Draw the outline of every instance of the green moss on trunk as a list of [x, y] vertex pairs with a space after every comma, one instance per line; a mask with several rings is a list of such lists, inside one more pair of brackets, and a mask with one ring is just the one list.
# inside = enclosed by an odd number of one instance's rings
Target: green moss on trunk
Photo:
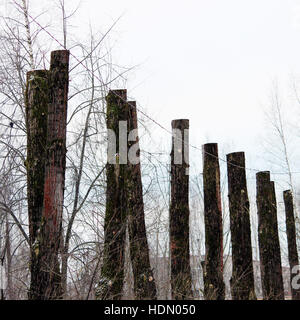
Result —
[[33, 299], [43, 300], [62, 299], [61, 276], [58, 256], [62, 234], [62, 221], [64, 192], [66, 157], [66, 130], [68, 87], [69, 50], [60, 50], [51, 52], [50, 70], [49, 73], [49, 88], [47, 126], [46, 159], [44, 167], [45, 180], [44, 183], [44, 191], [42, 215], [40, 227], [37, 237], [37, 245], [34, 250], [39, 267], [39, 272], [35, 274], [36, 280], [36, 286]]
[[38, 70], [36, 71], [31, 71], [27, 73], [27, 83], [25, 96], [27, 140], [27, 157], [26, 161], [27, 177], [28, 214], [29, 222], [29, 230], [31, 250], [30, 270], [31, 274], [31, 280], [29, 294], [29, 299], [34, 299], [39, 297], [38, 289], [40, 284], [39, 278], [40, 270], [40, 263], [38, 257], [40, 250], [40, 243], [38, 239], [38, 232], [41, 227], [41, 223], [44, 195], [45, 167], [47, 152], [46, 148], [47, 142], [47, 120], [49, 100], [49, 72], [46, 70]]
[[[127, 204], [125, 191], [126, 187], [126, 164], [119, 164], [118, 155], [116, 155], [116, 164], [107, 163], [106, 172], [107, 183], [106, 196], [106, 206], [104, 226], [104, 243], [103, 262], [101, 270], [101, 275], [96, 292], [97, 299], [106, 300], [121, 300], [124, 277], [124, 262], [125, 254], [124, 250], [125, 242], [126, 228]], [[119, 151], [119, 121], [124, 121], [128, 119], [128, 107], [126, 103], [126, 90], [115, 90], [109, 92], [106, 98], [107, 106], [107, 128], [113, 130], [116, 135], [116, 150]]]
[[[188, 171], [189, 165], [187, 160], [184, 156], [184, 151], [186, 148], [184, 144], [184, 131], [189, 128], [189, 121], [185, 119], [172, 121], [172, 129], [175, 130], [172, 140], [171, 163], [171, 199], [169, 219], [170, 229], [170, 243], [171, 265], [171, 277], [172, 299], [178, 300], [181, 299], [192, 299], [192, 284], [190, 262], [189, 235], [189, 178]], [[181, 156], [181, 163], [175, 163], [175, 153], [177, 153], [179, 157]], [[180, 146], [178, 151], [177, 147], [178, 143]]]
[[259, 172], [256, 174], [257, 188], [257, 203], [258, 225], [258, 234], [260, 257], [261, 272], [262, 282], [263, 296], [265, 300], [284, 300], [284, 294], [282, 272], [280, 249], [277, 218], [277, 210], [274, 183], [270, 181], [270, 172], [266, 171], [264, 172]]
[[[135, 297], [137, 300], [144, 299], [156, 299], [156, 287], [152, 269], [151, 268], [149, 256], [149, 250], [146, 231], [144, 211], [143, 194], [140, 163], [134, 164], [128, 163], [126, 170], [126, 184], [128, 225], [130, 246], [130, 254], [134, 279], [134, 287]], [[137, 115], [135, 102], [129, 102], [129, 113], [128, 128], [129, 132], [132, 130], [137, 129]], [[138, 143], [138, 136], [136, 140], [128, 142], [128, 148], [131, 148], [134, 144]], [[139, 156], [140, 151], [138, 147], [137, 154]]]

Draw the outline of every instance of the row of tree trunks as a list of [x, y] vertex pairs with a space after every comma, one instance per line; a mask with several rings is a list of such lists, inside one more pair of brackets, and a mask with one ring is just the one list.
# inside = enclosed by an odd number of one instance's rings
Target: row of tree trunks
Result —
[[[36, 70], [27, 73], [26, 102], [27, 152], [26, 166], [27, 170], [29, 229], [31, 252], [31, 281], [29, 299], [58, 299], [62, 297], [61, 276], [58, 256], [62, 237], [62, 222], [66, 159], [66, 129], [68, 86], [69, 50], [51, 52], [50, 70]], [[115, 146], [118, 151], [114, 154], [108, 153], [108, 161], [106, 169], [107, 181], [103, 263], [101, 270], [101, 278], [97, 292], [97, 299], [121, 299], [124, 277], [124, 254], [126, 227], [128, 222], [130, 253], [134, 277], [134, 286], [136, 299], [156, 299], [156, 287], [150, 263], [145, 222], [138, 133], [136, 106], [135, 102], [127, 102], [127, 90], [112, 90], [107, 96], [107, 128], [116, 135]], [[171, 287], [173, 299], [192, 299], [192, 284], [190, 262], [189, 235], [189, 208], [188, 137], [189, 121], [185, 119], [172, 120], [171, 185], [170, 228]], [[246, 179], [244, 152], [227, 154], [228, 184], [233, 267], [231, 286], [233, 299], [243, 300], [256, 299], [254, 288], [249, 207]], [[223, 238], [220, 181], [220, 173], [217, 144], [212, 143], [203, 145], [203, 175], [206, 255], [204, 265], [204, 293], [207, 300], [225, 300], [225, 287], [223, 279]], [[262, 283], [264, 299], [284, 299], [275, 189], [269, 172], [258, 172], [257, 177], [257, 205], [259, 222], [258, 229]], [[284, 195], [290, 266], [292, 270], [298, 263], [292, 193], [285, 190]], [[300, 295], [299, 290], [292, 289], [293, 299], [299, 299]], [[137, 156], [138, 162], [128, 160], [131, 151]], [[121, 123], [126, 126], [125, 131], [119, 128]]]
[[[294, 211], [293, 196], [291, 190], [287, 190], [283, 192], [284, 204], [285, 204], [286, 222], [286, 228], [288, 244], [288, 253], [291, 276], [290, 284], [291, 282], [292, 300], [300, 300], [300, 289], [297, 289], [293, 284], [293, 278], [298, 272], [299, 260], [297, 248], [296, 235], [295, 220]], [[297, 269], [293, 272], [293, 271], [294, 269]]]
[[211, 143], [203, 145], [203, 177], [204, 199], [205, 236], [205, 240], [206, 254], [204, 263], [202, 264], [204, 276], [204, 294], [206, 300], [225, 300], [225, 285], [223, 279], [223, 237], [222, 214], [221, 202], [220, 183], [220, 172], [218, 154], [218, 147], [216, 143]]
[[[143, 193], [141, 172], [140, 159], [140, 154], [138, 132], [136, 102], [128, 102], [129, 110], [128, 131], [129, 129], [128, 146], [130, 150], [132, 150], [137, 157], [137, 163], [132, 163], [131, 159], [129, 159], [127, 170], [127, 193], [128, 223], [130, 250], [130, 254], [134, 278], [134, 287], [135, 297], [137, 300], [146, 299], [156, 299], [156, 287], [152, 270], [150, 265], [148, 243], [146, 231], [144, 211]], [[129, 158], [131, 153], [130, 151]]]
[[257, 189], [257, 203], [258, 225], [258, 234], [260, 257], [261, 274], [262, 280], [263, 298], [266, 300], [284, 300], [284, 294], [282, 270], [280, 248], [278, 232], [277, 212], [276, 197], [275, 193], [274, 182], [270, 180], [270, 171], [265, 171], [256, 173]]
[[69, 50], [60, 50], [51, 52], [50, 71], [34, 71], [28, 74], [27, 97], [26, 105], [28, 145], [28, 156], [26, 162], [28, 173], [28, 194], [31, 253], [31, 287], [29, 295], [29, 299], [39, 299], [44, 300], [61, 298], [61, 280], [58, 256], [62, 232], [62, 221], [66, 158], [66, 129], [69, 71]]
[[249, 207], [249, 202], [247, 189], [245, 165], [245, 156], [243, 152], [227, 154], [228, 193], [229, 197], [230, 223], [232, 250], [232, 277], [230, 282], [231, 288], [232, 299], [237, 300], [252, 300], [256, 299], [254, 284], [254, 277], [252, 255], [250, 218]]
[[189, 168], [188, 157], [188, 138], [189, 120], [183, 119], [172, 121], [172, 128], [173, 132], [171, 158], [171, 198], [169, 219], [170, 237], [171, 272], [171, 281], [172, 299], [176, 300], [181, 299], [192, 299], [192, 284], [190, 262], [189, 235], [189, 176], [188, 172]]

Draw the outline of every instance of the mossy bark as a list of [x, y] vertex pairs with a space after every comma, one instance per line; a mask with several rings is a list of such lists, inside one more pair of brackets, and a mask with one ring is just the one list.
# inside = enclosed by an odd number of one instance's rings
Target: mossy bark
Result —
[[189, 167], [187, 153], [184, 158], [184, 150], [188, 152], [187, 146], [185, 146], [184, 142], [188, 142], [188, 138], [184, 141], [184, 131], [189, 129], [189, 120], [186, 119], [172, 120], [172, 128], [173, 132], [171, 158], [171, 199], [169, 217], [170, 239], [171, 278], [172, 300], [180, 300], [191, 299], [193, 298], [191, 285], [192, 286], [190, 262], [189, 235], [189, 178], [188, 171]]
[[[130, 247], [130, 256], [132, 265], [134, 280], [134, 287], [135, 297], [137, 300], [146, 299], [156, 300], [156, 287], [152, 269], [150, 264], [148, 243], [146, 231], [144, 210], [143, 193], [142, 183], [140, 162], [135, 164], [129, 162], [127, 167], [126, 184], [128, 226]], [[128, 128], [129, 132], [138, 129], [136, 106], [135, 102], [128, 102], [129, 110]], [[138, 135], [135, 141], [128, 141], [128, 147], [136, 150], [137, 157], [140, 157], [139, 141]]]
[[264, 300], [284, 300], [284, 293], [282, 272], [279, 237], [278, 234], [277, 209], [274, 182], [270, 181], [270, 171], [265, 171], [256, 173], [257, 191], [257, 203], [258, 225], [258, 234], [260, 257], [260, 261], [262, 282], [263, 296]]
[[206, 300], [225, 300], [225, 285], [223, 279], [223, 238], [222, 215], [221, 201], [220, 184], [220, 172], [218, 156], [218, 145], [213, 143], [203, 145], [203, 177], [204, 199], [205, 231], [205, 241], [206, 253], [204, 265], [204, 294]]
[[286, 223], [286, 227], [288, 246], [288, 253], [291, 276], [291, 282], [292, 300], [300, 300], [300, 289], [293, 288], [292, 283], [292, 278], [296, 275], [291, 273], [294, 267], [299, 265], [299, 260], [297, 248], [295, 220], [294, 213], [293, 196], [291, 190], [287, 190], [283, 192], [284, 203], [285, 205]]
[[231, 238], [232, 246], [232, 277], [230, 281], [231, 289], [232, 299], [237, 300], [256, 300], [254, 282], [253, 261], [252, 257], [251, 234], [249, 207], [249, 202], [247, 188], [245, 166], [245, 156], [243, 152], [239, 152], [235, 153], [227, 154], [227, 164], [228, 186], [229, 199], [230, 221]]
[[[115, 164], [107, 162], [106, 173], [107, 184], [106, 195], [106, 208], [104, 226], [104, 243], [103, 262], [101, 270], [101, 277], [96, 292], [96, 298], [102, 300], [121, 300], [124, 277], [124, 271], [126, 224], [127, 213], [126, 184], [126, 164], [119, 164], [119, 155], [117, 152]], [[116, 136], [116, 150], [119, 151], [120, 142], [119, 137], [119, 121], [128, 121], [128, 107], [126, 100], [126, 90], [114, 90], [109, 92], [106, 98], [107, 106], [107, 128], [113, 130]]]
[[29, 233], [31, 252], [30, 270], [31, 274], [31, 278], [29, 294], [29, 299], [34, 299], [39, 297], [39, 282], [40, 264], [36, 254], [39, 250], [38, 231], [41, 227], [41, 223], [44, 195], [45, 165], [47, 153], [46, 147], [47, 143], [47, 120], [49, 100], [49, 73], [46, 69], [27, 72], [27, 83], [25, 97], [27, 140], [27, 156], [26, 160], [27, 178], [28, 217], [29, 221]]
[[32, 245], [36, 238], [40, 225], [42, 213], [44, 189], [44, 172], [46, 157], [47, 122], [48, 107], [49, 101], [49, 93], [48, 70], [38, 70], [36, 71], [31, 71], [27, 73], [26, 102], [26, 117], [27, 139], [27, 156], [26, 160], [28, 192], [28, 208], [30, 241]]
[[47, 121], [47, 160], [45, 164], [45, 173], [44, 196], [41, 227], [38, 237], [39, 247], [36, 252], [40, 265], [38, 299], [46, 300], [51, 299], [62, 299], [61, 278], [60, 267], [58, 257], [62, 232], [62, 220], [65, 178], [66, 158], [66, 129], [67, 111], [68, 89], [69, 50], [60, 50], [51, 52], [50, 70], [49, 73], [49, 105]]

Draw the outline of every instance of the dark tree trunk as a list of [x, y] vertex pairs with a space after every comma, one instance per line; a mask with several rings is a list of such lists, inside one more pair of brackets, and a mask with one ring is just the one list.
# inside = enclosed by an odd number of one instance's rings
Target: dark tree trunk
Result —
[[221, 203], [220, 182], [220, 173], [218, 155], [218, 149], [217, 144], [213, 143], [203, 145], [203, 176], [204, 198], [205, 230], [205, 238], [206, 254], [204, 266], [204, 294], [206, 300], [225, 300], [225, 285], [223, 281], [223, 238], [222, 215]]
[[126, 187], [128, 206], [128, 224], [130, 247], [130, 255], [132, 264], [134, 279], [134, 289], [136, 299], [156, 299], [156, 287], [152, 269], [150, 264], [148, 243], [146, 231], [144, 211], [143, 193], [140, 162], [136, 163], [130, 163], [130, 150], [134, 151], [134, 153], [139, 159], [140, 155], [137, 119], [136, 106], [135, 102], [128, 102], [129, 108], [129, 112], [128, 131], [136, 130], [136, 137], [129, 137], [131, 138], [128, 144], [129, 148], [129, 159], [126, 176], [127, 182], [127, 189]]
[[264, 172], [259, 172], [256, 174], [257, 188], [257, 203], [258, 225], [258, 235], [260, 256], [260, 260], [263, 294], [264, 300], [284, 300], [284, 293], [282, 271], [278, 231], [277, 214], [277, 209], [274, 182], [270, 182], [270, 174], [269, 170]]
[[286, 223], [286, 227], [288, 246], [288, 253], [291, 276], [290, 284], [291, 282], [292, 300], [300, 300], [300, 289], [293, 288], [292, 281], [293, 277], [297, 274], [293, 274], [292, 271], [294, 267], [299, 265], [299, 260], [297, 248], [295, 220], [294, 213], [293, 196], [291, 190], [287, 190], [283, 192], [284, 203], [285, 205]]
[[68, 86], [69, 50], [61, 50], [51, 52], [50, 70], [49, 72], [50, 96], [47, 123], [47, 160], [45, 166], [45, 175], [44, 196], [41, 229], [39, 236], [39, 247], [37, 250], [40, 266], [38, 295], [37, 299], [59, 299], [62, 297], [60, 268], [58, 260], [59, 251], [62, 232], [62, 220], [65, 178], [66, 156], [66, 128], [67, 112]]
[[34, 299], [39, 297], [39, 284], [40, 265], [37, 257], [39, 250], [39, 245], [37, 237], [41, 224], [44, 194], [45, 169], [45, 165], [47, 153], [46, 149], [47, 141], [47, 120], [49, 100], [49, 72], [45, 70], [36, 70], [27, 73], [26, 102], [25, 100], [26, 112], [27, 146], [27, 158], [25, 163], [27, 170], [27, 186], [28, 208], [29, 230], [29, 234], [31, 250], [31, 258], [30, 265], [31, 279], [29, 295], [29, 299]]
[[277, 211], [277, 205], [276, 198], [275, 185], [274, 181], [270, 181], [271, 191], [271, 205], [273, 221], [273, 230], [278, 231], [274, 234], [273, 249], [274, 269], [275, 271], [273, 275], [274, 277], [274, 281], [277, 293], [278, 299], [283, 300], [284, 300], [284, 292], [283, 277], [282, 268], [281, 257], [280, 244], [278, 230]]
[[171, 198], [169, 219], [170, 231], [170, 244], [171, 266], [171, 279], [172, 299], [176, 300], [183, 299], [192, 299], [192, 287], [190, 261], [189, 236], [189, 176], [188, 172], [189, 168], [188, 159], [188, 154], [183, 154], [188, 151], [188, 136], [185, 137], [189, 128], [189, 120], [182, 119], [172, 121], [173, 138], [172, 139], [171, 166]]
[[[106, 208], [104, 226], [104, 243], [103, 264], [101, 270], [101, 276], [96, 293], [97, 299], [106, 300], [121, 300], [124, 277], [125, 244], [127, 211], [126, 190], [126, 164], [120, 161], [123, 156], [121, 153], [123, 147], [120, 143], [119, 130], [119, 121], [127, 121], [129, 108], [126, 101], [127, 97], [126, 90], [114, 90], [109, 92], [106, 98], [107, 106], [107, 128], [114, 131], [116, 138], [116, 150], [117, 154], [113, 155], [114, 159], [112, 159], [112, 155], [108, 153], [108, 161], [106, 171], [107, 182], [106, 197]], [[126, 139], [122, 138], [123, 142], [127, 143], [127, 131], [126, 134]], [[114, 160], [115, 164], [110, 162]]]
[[232, 153], [227, 155], [228, 190], [229, 194], [230, 226], [231, 231], [232, 253], [232, 269], [231, 288], [232, 298], [235, 300], [252, 300], [256, 299], [254, 284], [254, 279], [252, 255], [251, 234], [249, 208], [249, 202], [247, 188], [245, 166], [245, 156], [243, 152], [236, 153]]

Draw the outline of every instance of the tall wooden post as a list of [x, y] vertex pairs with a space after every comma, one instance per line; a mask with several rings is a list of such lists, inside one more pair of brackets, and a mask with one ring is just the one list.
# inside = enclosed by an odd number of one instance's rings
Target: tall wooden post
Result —
[[151, 266], [150, 264], [148, 243], [146, 231], [144, 211], [143, 193], [140, 160], [140, 155], [137, 118], [136, 104], [133, 100], [132, 102], [128, 102], [129, 110], [128, 128], [129, 132], [128, 153], [128, 162], [126, 178], [126, 189], [128, 205], [128, 224], [130, 247], [130, 254], [134, 278], [134, 285], [135, 297], [137, 300], [146, 299], [156, 299], [156, 287]]
[[274, 237], [273, 247], [274, 251], [273, 255], [274, 265], [274, 271], [275, 269], [274, 276], [274, 282], [278, 292], [278, 299], [283, 300], [284, 300], [284, 290], [283, 279], [282, 266], [281, 259], [280, 244], [278, 230], [277, 209], [276, 194], [275, 189], [275, 185], [274, 181], [270, 181], [271, 191], [271, 206], [273, 218], [273, 230], [277, 231]]
[[288, 253], [291, 276], [290, 284], [291, 282], [292, 300], [300, 300], [300, 289], [293, 288], [292, 280], [294, 276], [298, 273], [298, 268], [296, 274], [292, 272], [294, 267], [299, 265], [299, 260], [297, 248], [296, 235], [295, 220], [294, 213], [293, 196], [291, 190], [287, 190], [283, 192], [284, 203], [285, 205], [286, 223], [286, 227], [288, 246]]
[[29, 235], [31, 251], [30, 269], [31, 275], [30, 289], [28, 294], [29, 299], [34, 299], [39, 297], [39, 281], [40, 267], [36, 252], [37, 253], [39, 249], [37, 237], [41, 222], [43, 205], [44, 193], [45, 170], [47, 137], [47, 121], [49, 98], [49, 73], [46, 69], [27, 72], [27, 81], [25, 97], [27, 140], [27, 157], [25, 162], [27, 171], [27, 188], [28, 208], [29, 230]]
[[225, 300], [225, 285], [223, 281], [223, 239], [222, 216], [220, 184], [220, 173], [218, 155], [218, 147], [216, 143], [212, 143], [203, 145], [203, 176], [204, 198], [205, 231], [205, 238], [206, 254], [204, 266], [204, 294], [206, 300]]
[[257, 189], [257, 203], [258, 225], [258, 234], [260, 257], [260, 261], [262, 281], [263, 296], [265, 300], [284, 300], [284, 295], [283, 282], [279, 238], [278, 234], [277, 211], [276, 198], [275, 193], [274, 182], [270, 181], [270, 171], [265, 171], [256, 173]]
[[[104, 226], [104, 243], [103, 262], [101, 270], [101, 276], [96, 293], [97, 299], [104, 300], [121, 300], [124, 277], [124, 271], [126, 224], [127, 201], [126, 196], [126, 165], [124, 159], [120, 160], [124, 157], [120, 154], [123, 147], [123, 143], [127, 144], [127, 128], [125, 134], [126, 137], [121, 137], [119, 127], [119, 121], [128, 121], [129, 113], [129, 109], [126, 101], [127, 97], [127, 90], [110, 90], [106, 98], [107, 106], [107, 128], [115, 133], [115, 140], [116, 154], [112, 155], [108, 153], [108, 161], [106, 169], [107, 184], [106, 195], [106, 208]], [[109, 149], [114, 142], [109, 141]]]
[[45, 164], [45, 173], [44, 196], [42, 218], [40, 230], [38, 237], [38, 247], [35, 249], [39, 260], [41, 270], [39, 276], [39, 299], [58, 299], [62, 297], [60, 268], [58, 257], [62, 232], [62, 222], [66, 160], [66, 132], [67, 110], [69, 76], [68, 72], [69, 66], [69, 50], [59, 50], [51, 52], [50, 68], [49, 75], [49, 91], [50, 95], [47, 122], [47, 160]]
[[189, 120], [183, 119], [179, 120], [172, 120], [172, 126], [173, 134], [172, 141], [171, 164], [171, 198], [169, 219], [170, 231], [170, 244], [171, 266], [171, 279], [172, 299], [192, 299], [191, 280], [190, 258], [189, 239], [189, 179], [188, 170], [189, 166], [188, 161], [188, 138]]
[[250, 218], [248, 193], [247, 189], [245, 165], [245, 157], [244, 152], [239, 152], [235, 153], [227, 154], [227, 162], [228, 184], [229, 200], [230, 222], [232, 249], [232, 269], [231, 288], [232, 298], [235, 300], [251, 300], [256, 299], [254, 284], [254, 279], [252, 255]]

